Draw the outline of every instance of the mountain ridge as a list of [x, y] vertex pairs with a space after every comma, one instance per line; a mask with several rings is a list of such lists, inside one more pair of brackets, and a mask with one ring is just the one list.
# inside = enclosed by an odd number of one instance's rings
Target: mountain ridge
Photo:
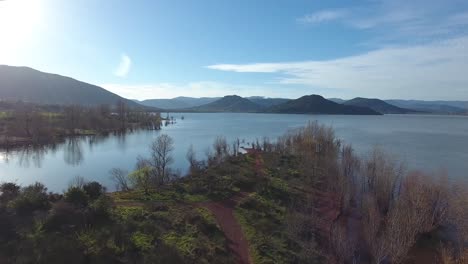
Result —
[[342, 104], [362, 107], [366, 107], [383, 114], [400, 114], [417, 113], [421, 112], [415, 110], [397, 107], [397, 106], [390, 104], [382, 100], [374, 98], [369, 98], [357, 97], [350, 100], [343, 102]]
[[130, 107], [143, 107], [137, 103], [122, 97], [96, 85], [91, 84], [74, 79], [74, 78], [57, 74], [43, 72], [29, 67], [17, 66], [0, 65], [0, 99], [6, 101], [22, 101], [30, 103], [49, 105], [66, 105], [77, 104], [85, 106], [95, 106], [101, 104], [107, 104], [111, 105], [115, 104], [120, 100], [125, 101]]
[[262, 106], [259, 105], [253, 102], [248, 99], [235, 95], [229, 95], [223, 97], [220, 99], [210, 103], [199, 106], [186, 109], [180, 109], [182, 110], [186, 110], [190, 112], [258, 112], [262, 110]]
[[332, 101], [328, 100], [323, 97], [319, 95], [306, 95], [294, 100], [289, 101], [283, 104], [272, 107], [266, 110], [269, 112], [276, 113], [307, 114], [333, 114], [356, 115], [378, 115], [382, 114], [371, 109], [366, 107], [350, 106], [336, 103]]

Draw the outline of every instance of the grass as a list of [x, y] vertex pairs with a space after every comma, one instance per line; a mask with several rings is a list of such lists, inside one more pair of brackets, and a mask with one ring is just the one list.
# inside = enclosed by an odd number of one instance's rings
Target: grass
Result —
[[247, 198], [236, 208], [235, 213], [236, 218], [241, 225], [249, 242], [250, 253], [254, 263], [288, 263], [291, 253], [287, 247], [284, 231], [285, 208], [279, 205], [273, 201], [265, 198], [257, 193], [253, 193]]
[[152, 190], [146, 195], [143, 190], [134, 190], [123, 192], [114, 192], [110, 194], [117, 203], [122, 202], [120, 203], [129, 202], [127, 203], [136, 202], [140, 202], [144, 203], [153, 202], [187, 202], [192, 203], [208, 201], [209, 199], [208, 197], [202, 194], [192, 194], [188, 193], [184, 190], [180, 191], [172, 189], [166, 189], [162, 190]]

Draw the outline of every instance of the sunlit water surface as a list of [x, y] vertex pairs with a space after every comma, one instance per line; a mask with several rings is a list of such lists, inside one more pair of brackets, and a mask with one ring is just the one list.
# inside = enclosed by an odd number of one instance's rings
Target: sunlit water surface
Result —
[[[431, 172], [445, 170], [451, 178], [468, 178], [468, 117], [454, 116], [410, 115], [360, 116], [309, 115], [215, 113], [188, 113], [173, 115], [178, 119], [176, 124], [165, 127], [160, 131], [139, 131], [122, 136], [86, 137], [70, 139], [63, 143], [38, 149], [26, 149], [14, 151], [0, 151], [0, 182], [11, 181], [24, 185], [38, 181], [43, 183], [52, 191], [63, 191], [74, 176], [79, 175], [89, 180], [97, 180], [113, 191], [114, 185], [110, 179], [109, 170], [116, 167], [131, 171], [134, 167], [136, 159], [139, 155], [144, 157], [149, 155], [149, 144], [161, 133], [166, 133], [174, 139], [175, 144], [173, 168], [185, 173], [188, 166], [185, 156], [187, 150], [192, 143], [200, 159], [204, 158], [206, 149], [210, 147], [217, 136], [224, 135], [229, 142], [239, 138], [247, 143], [266, 136], [273, 139], [292, 129], [303, 126], [308, 122], [316, 120], [323, 124], [331, 125], [340, 139], [352, 144], [357, 153], [365, 157], [374, 146], [380, 146], [406, 163], [409, 170], [416, 169]], [[183, 115], [185, 120], [179, 119]]]

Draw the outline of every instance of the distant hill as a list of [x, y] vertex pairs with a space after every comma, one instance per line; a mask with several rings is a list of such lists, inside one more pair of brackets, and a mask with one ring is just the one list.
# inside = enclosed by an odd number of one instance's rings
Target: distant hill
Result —
[[195, 112], [257, 112], [262, 110], [262, 106], [259, 105], [245, 98], [235, 95], [229, 95], [210, 103], [203, 105], [187, 109], [184, 110]]
[[430, 113], [441, 114], [464, 114], [468, 113], [468, 101], [434, 101], [412, 100], [385, 100], [386, 102], [394, 105], [400, 107], [407, 108]]
[[292, 113], [303, 114], [307, 113], [314, 114], [335, 114], [358, 115], [379, 115], [380, 113], [366, 107], [362, 107], [347, 105], [339, 104], [326, 99], [321, 96], [317, 95], [307, 95], [309, 96], [304, 96], [270, 108], [266, 111], [276, 113]]
[[141, 105], [129, 100], [121, 97], [98, 86], [79, 81], [71, 78], [55, 74], [46, 73], [27, 67], [17, 67], [0, 65], [0, 100], [9, 101], [21, 101], [39, 104], [56, 105], [62, 105], [77, 104], [87, 106], [103, 104], [115, 105], [118, 100], [125, 100], [130, 106], [137, 107]]
[[367, 107], [373, 110], [383, 114], [401, 114], [416, 113], [419, 111], [398, 107], [379, 99], [373, 99], [357, 97], [353, 99], [343, 102], [343, 104], [347, 105], [363, 107]]
[[177, 97], [170, 99], [149, 99], [137, 102], [143, 105], [154, 107], [171, 110], [174, 109], [182, 109], [194, 107], [199, 106], [213, 102], [221, 98], [219, 97], [204, 97], [200, 98], [186, 97]]
[[327, 100], [333, 101], [333, 102], [341, 104], [345, 102], [346, 102], [346, 100], [339, 98], [327, 98]]
[[265, 108], [271, 107], [277, 105], [290, 101], [292, 99], [280, 98], [270, 98], [258, 96], [250, 96], [252, 97], [247, 97], [245, 98]]

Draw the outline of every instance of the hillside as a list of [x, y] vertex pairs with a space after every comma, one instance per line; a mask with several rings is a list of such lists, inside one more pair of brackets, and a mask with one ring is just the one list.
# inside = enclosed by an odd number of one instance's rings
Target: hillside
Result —
[[287, 102], [291, 100], [292, 99], [280, 98], [270, 98], [259, 96], [253, 96], [249, 97], [245, 97], [249, 100], [261, 106], [266, 108], [281, 104]]
[[46, 73], [27, 67], [17, 67], [0, 65], [0, 99], [7, 101], [22, 101], [40, 104], [63, 105], [76, 104], [90, 106], [104, 104], [114, 105], [119, 100], [124, 100], [131, 106], [139, 106], [139, 104], [121, 97], [98, 86], [79, 81], [72, 78], [54, 74]]
[[218, 97], [203, 97], [199, 98], [189, 97], [177, 97], [169, 99], [149, 99], [137, 102], [146, 106], [155, 107], [163, 109], [182, 109], [194, 107], [199, 106], [213, 102], [221, 98]]
[[464, 114], [468, 113], [468, 102], [462, 101], [434, 101], [412, 100], [385, 100], [386, 102], [399, 107], [413, 109], [418, 111], [422, 111], [430, 113], [441, 114]]
[[210, 103], [200, 106], [187, 109], [185, 110], [196, 112], [259, 112], [262, 108], [260, 105], [256, 104], [249, 100], [245, 98], [235, 95], [229, 95], [231, 96], [226, 96], [220, 99]]
[[304, 96], [270, 108], [266, 111], [274, 113], [287, 113], [306, 114], [304, 113], [313, 114], [334, 114], [357, 115], [379, 115], [380, 113], [373, 110], [369, 108], [347, 105], [339, 104], [326, 99], [321, 96], [317, 95], [307, 95], [309, 96]]
[[383, 114], [403, 114], [414, 113], [419, 112], [414, 110], [403, 108], [398, 107], [379, 99], [373, 99], [357, 97], [353, 99], [343, 102], [344, 105], [348, 105], [362, 107], [367, 107], [375, 111], [379, 112]]
[[339, 98], [326, 98], [326, 99], [334, 102], [337, 103], [341, 104], [345, 102], [346, 100]]

